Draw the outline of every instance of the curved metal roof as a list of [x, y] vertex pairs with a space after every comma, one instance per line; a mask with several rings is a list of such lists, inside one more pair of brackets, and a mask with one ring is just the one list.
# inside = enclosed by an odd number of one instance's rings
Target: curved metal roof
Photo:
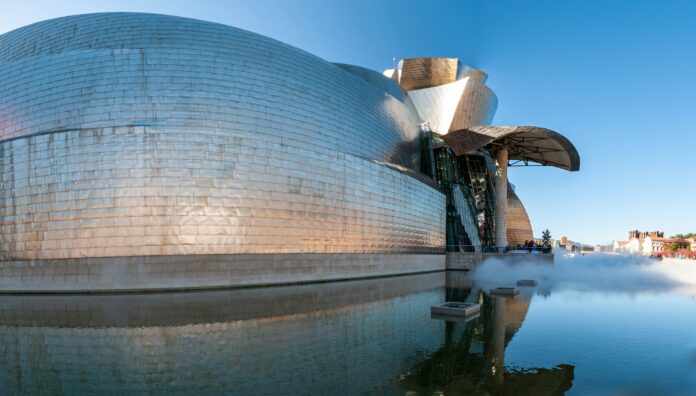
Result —
[[509, 150], [509, 160], [525, 163], [530, 162], [557, 167], [571, 171], [577, 171], [580, 167], [580, 158], [578, 152], [570, 141], [559, 133], [545, 128], [532, 126], [476, 126], [450, 132], [442, 137], [449, 147], [453, 150], [456, 155], [462, 155], [472, 151], [484, 148], [491, 149], [502, 146], [507, 146]]

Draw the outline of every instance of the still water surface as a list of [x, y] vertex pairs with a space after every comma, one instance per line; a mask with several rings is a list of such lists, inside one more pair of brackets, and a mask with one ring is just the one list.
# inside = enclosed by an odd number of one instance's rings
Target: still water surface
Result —
[[[485, 264], [477, 273], [445, 272], [367, 280], [293, 286], [187, 293], [80, 296], [0, 296], [0, 395], [71, 394], [349, 394], [431, 395], [435, 394], [586, 395], [696, 395], [696, 301], [687, 288], [652, 274], [636, 278], [635, 272], [649, 265], [623, 262], [558, 261], [554, 267], [511, 269], [499, 263]], [[466, 321], [447, 321], [431, 317], [430, 306], [446, 301], [482, 302], [481, 315]], [[490, 297], [486, 291], [493, 286], [508, 286], [516, 279], [538, 278], [539, 287], [522, 289], [522, 293], [514, 298]], [[602, 277], [592, 279], [593, 271]]]

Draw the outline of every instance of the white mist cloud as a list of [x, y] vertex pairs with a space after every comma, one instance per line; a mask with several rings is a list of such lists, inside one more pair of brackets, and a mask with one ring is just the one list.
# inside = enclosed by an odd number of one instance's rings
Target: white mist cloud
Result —
[[539, 281], [539, 290], [556, 290], [597, 291], [611, 293], [627, 293], [634, 294], [646, 292], [660, 292], [677, 291], [696, 296], [696, 261], [669, 259], [658, 261], [639, 256], [620, 256], [595, 254], [570, 258], [556, 256], [554, 264], [535, 262], [510, 263], [499, 259], [489, 258], [472, 272], [472, 279], [483, 289], [505, 286], [514, 286], [518, 280], [533, 279]]

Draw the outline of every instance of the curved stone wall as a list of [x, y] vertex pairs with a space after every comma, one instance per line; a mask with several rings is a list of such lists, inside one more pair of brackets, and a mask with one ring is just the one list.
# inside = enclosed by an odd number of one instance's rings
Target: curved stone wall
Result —
[[440, 252], [444, 243], [444, 195], [396, 168], [418, 169], [419, 120], [408, 99], [399, 98], [332, 64], [275, 40], [223, 25], [175, 17], [148, 14], [108, 13], [61, 18], [31, 25], [0, 36], [0, 260], [20, 260], [126, 256], [300, 252], [353, 253]]

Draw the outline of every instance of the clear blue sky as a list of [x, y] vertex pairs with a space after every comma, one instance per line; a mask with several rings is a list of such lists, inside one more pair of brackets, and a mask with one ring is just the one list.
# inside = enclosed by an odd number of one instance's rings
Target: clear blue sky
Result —
[[0, 33], [52, 17], [99, 11], [134, 11], [164, 13], [214, 21], [240, 27], [284, 41], [331, 61], [355, 64], [378, 70], [392, 67], [392, 58], [417, 57], [455, 57], [490, 74], [488, 82], [500, 99], [494, 125], [540, 125], [563, 133], [574, 142], [582, 157], [581, 172], [574, 173], [539, 167], [511, 169], [510, 178], [526, 206], [536, 235], [548, 227], [556, 238], [564, 234], [574, 240], [589, 243], [606, 243], [623, 237], [630, 228], [665, 230], [667, 234], [696, 231], [696, 77], [696, 1], [548, 1], [406, 1], [355, 0], [347, 1], [179, 1], [175, 0], [67, 1], [3, 0], [0, 4]]

